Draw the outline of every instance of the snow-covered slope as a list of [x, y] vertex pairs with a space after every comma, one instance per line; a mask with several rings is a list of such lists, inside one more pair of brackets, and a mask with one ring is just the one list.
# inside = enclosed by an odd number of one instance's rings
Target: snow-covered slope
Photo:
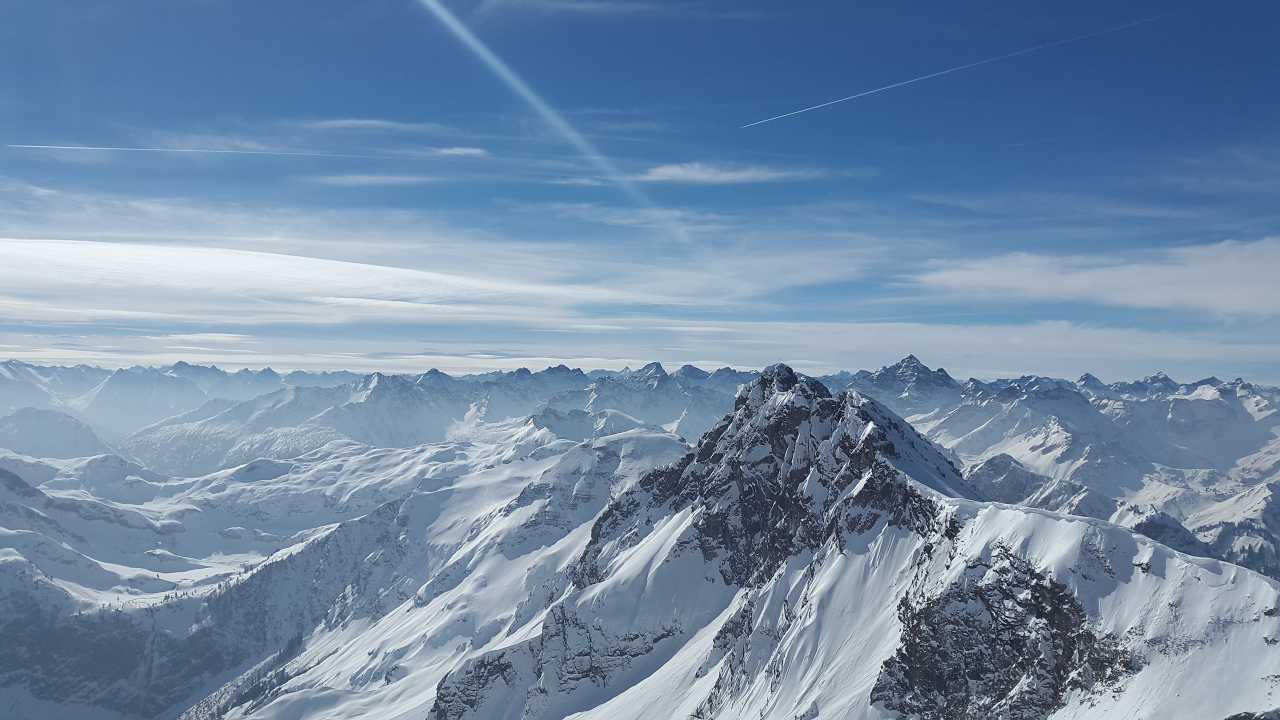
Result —
[[25, 407], [45, 408], [54, 406], [65, 399], [78, 396], [92, 389], [108, 375], [109, 371], [87, 366], [38, 366], [15, 360], [0, 362], [0, 415]]
[[89, 426], [73, 417], [59, 411], [26, 407], [0, 419], [0, 448], [11, 450], [17, 453], [37, 457], [60, 458], [82, 457], [106, 453], [111, 451], [97, 436]]
[[[653, 472], [615, 501], [593, 525], [590, 542], [572, 570], [573, 583], [534, 622], [489, 640], [488, 648], [442, 679], [431, 708], [433, 718], [859, 717], [1115, 717], [1140, 712], [1161, 717], [1220, 717], [1269, 704], [1267, 677], [1280, 661], [1267, 647], [1277, 628], [1275, 583], [1244, 570], [1189, 558], [1113, 525], [1016, 508], [974, 503], [943, 494], [963, 482], [873, 404], [857, 396], [825, 397], [820, 385], [773, 367], [739, 399], [734, 415], [705, 436], [696, 451], [671, 467]], [[1261, 662], [1236, 678], [1208, 680], [1199, 668], [1226, 655]]]
[[[1160, 372], [1138, 381], [1107, 384], [1087, 373], [1075, 382], [1035, 376], [953, 385], [942, 371], [932, 371], [912, 356], [876, 373], [857, 372], [851, 385], [905, 413], [909, 421], [967, 465], [969, 477], [1000, 500], [1041, 508], [1108, 519], [1166, 538], [1182, 537], [1182, 547], [1237, 560], [1245, 556], [1225, 550], [1232, 543], [1211, 532], [1210, 552], [1190, 538], [1191, 516], [1217, 505], [1213, 523], [1221, 524], [1234, 505], [1225, 499], [1280, 478], [1280, 415], [1276, 391], [1239, 380], [1225, 382], [1213, 377], [1182, 385]], [[1248, 536], [1270, 545], [1280, 541], [1245, 515], [1234, 525], [1249, 526]], [[1276, 572], [1272, 564], [1255, 562], [1250, 566]]]
[[371, 374], [350, 385], [289, 387], [242, 402], [212, 401], [192, 412], [172, 417], [137, 432], [122, 444], [127, 451], [153, 468], [177, 475], [198, 475], [260, 458], [289, 459], [336, 442], [352, 441], [376, 447], [405, 447], [442, 441], [468, 423], [522, 417], [542, 406], [551, 395], [586, 379], [581, 373], [553, 368], [543, 373], [514, 373], [496, 380], [463, 380], [435, 371], [418, 376]]
[[116, 370], [95, 387], [79, 397], [66, 401], [66, 405], [90, 423], [109, 440], [116, 440], [127, 436], [140, 428], [167, 417], [191, 410], [205, 403], [207, 396], [194, 381], [153, 368], [134, 367]]
[[1255, 486], [1191, 514], [1184, 523], [1200, 540], [1208, 544], [1213, 555], [1275, 577], [1280, 577], [1280, 481]]

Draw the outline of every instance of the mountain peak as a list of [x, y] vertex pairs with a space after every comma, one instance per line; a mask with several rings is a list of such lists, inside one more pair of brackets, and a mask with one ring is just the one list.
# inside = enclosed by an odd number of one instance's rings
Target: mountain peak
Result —
[[880, 383], [901, 384], [900, 391], [915, 385], [931, 386], [955, 389], [959, 389], [959, 383], [942, 368], [932, 369], [919, 360], [914, 354], [909, 354], [897, 363], [887, 366], [876, 372], [871, 374], [870, 380], [874, 383]]
[[633, 375], [638, 378], [659, 378], [666, 377], [667, 373], [661, 363], [655, 361], [647, 364], [634, 372]]
[[674, 374], [678, 377], [693, 380], [702, 380], [710, 377], [711, 373], [689, 364], [684, 364]]
[[790, 366], [780, 363], [769, 366], [762, 370], [759, 376], [755, 381], [744, 386], [738, 395], [740, 400], [744, 393], [749, 396], [756, 394], [757, 390], [762, 394], [772, 393], [773, 394], [791, 392], [796, 386], [801, 386], [801, 394], [813, 398], [831, 398], [831, 393], [823, 384], [816, 380], [796, 373]]

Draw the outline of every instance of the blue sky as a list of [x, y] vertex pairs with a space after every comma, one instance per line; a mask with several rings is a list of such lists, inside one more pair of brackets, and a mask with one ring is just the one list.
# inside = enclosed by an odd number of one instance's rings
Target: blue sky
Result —
[[[1178, 378], [1214, 374], [1280, 382], [1280, 94], [1274, 39], [1280, 7], [1268, 2], [1190, 3], [824, 3], [579, 0], [444, 0], [442, 5], [484, 48], [466, 44], [427, 0], [237, 2], [230, 0], [0, 2], [0, 355], [43, 361], [119, 364], [199, 360], [241, 366], [477, 370], [558, 362], [611, 368], [650, 360], [755, 366], [782, 359], [807, 372], [877, 366], [910, 352], [963, 376], [1095, 373], [1109, 380], [1164, 369]], [[922, 75], [1152, 17], [1138, 26], [1002, 60], [751, 128], [747, 123]], [[487, 50], [520, 80], [504, 76], [480, 56]]]

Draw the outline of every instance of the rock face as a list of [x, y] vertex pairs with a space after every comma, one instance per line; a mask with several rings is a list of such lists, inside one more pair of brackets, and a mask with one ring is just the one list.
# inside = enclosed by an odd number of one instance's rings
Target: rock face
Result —
[[1007, 547], [998, 546], [990, 559], [971, 562], [958, 579], [937, 596], [905, 597], [899, 607], [903, 641], [891, 659], [886, 660], [871, 694], [871, 702], [892, 712], [928, 720], [995, 717], [1015, 719], [1045, 718], [1064, 705], [1066, 693], [1073, 690], [1093, 693], [1119, 688], [1125, 679], [1141, 668], [1141, 661], [1109, 636], [1098, 637], [1090, 628], [1086, 612], [1070, 590], [1013, 554]]
[[[837, 504], [874, 506], [883, 500], [881, 510], [911, 515], [911, 502], [896, 507], [883, 495], [894, 496], [893, 478], [898, 467], [909, 469], [919, 481], [950, 495], [977, 496], [954, 467], [932, 445], [884, 407], [853, 392], [834, 397], [819, 381], [801, 377], [785, 366], [772, 366], [738, 395], [734, 412], [706, 434], [692, 453], [673, 466], [645, 477], [636, 490], [620, 499], [617, 509], [650, 504], [678, 511], [695, 504], [705, 506], [696, 525], [698, 543], [705, 557], [718, 559], [725, 583], [750, 586], [768, 578], [786, 558], [824, 542], [854, 517], [842, 517]], [[624, 515], [612, 507], [595, 530], [613, 536], [634, 532], [636, 528], [612, 524]], [[587, 581], [599, 576], [594, 555], [604, 544], [595, 541], [578, 567], [579, 577]], [[851, 498], [844, 497], [866, 475], [868, 486]]]

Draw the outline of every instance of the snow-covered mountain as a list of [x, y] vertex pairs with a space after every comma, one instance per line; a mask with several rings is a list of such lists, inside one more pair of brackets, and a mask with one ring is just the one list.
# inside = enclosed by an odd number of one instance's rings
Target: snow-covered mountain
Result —
[[[822, 383], [774, 365], [748, 380], [695, 446], [621, 408], [539, 407], [527, 417], [486, 419], [470, 394], [469, 416], [443, 441], [379, 449], [346, 437], [368, 407], [425, 395], [440, 403], [458, 383], [503, 385], [502, 379], [371, 376], [318, 399], [296, 386], [173, 425], [199, 423], [239, 407], [223, 427], [253, 427], [253, 415], [350, 421], [341, 438], [288, 459], [259, 459], [192, 479], [171, 478], [114, 455], [65, 460], [0, 455], [0, 706], [15, 718], [521, 718], [1032, 718], [1224, 718], [1275, 708], [1273, 677], [1280, 677], [1280, 583], [1240, 566], [1172, 549], [1170, 541], [1198, 553], [1257, 547], [1251, 534], [1275, 521], [1270, 492], [1230, 498], [1190, 516], [1195, 538], [1168, 512], [1130, 503], [1116, 507], [1134, 528], [1027, 506], [1052, 488], [1092, 490], [1072, 479], [1035, 473], [1011, 454], [996, 454], [962, 474], [954, 459], [887, 406], [856, 390], [833, 393]], [[628, 401], [645, 386], [664, 402], [677, 379], [654, 368], [589, 378], [586, 387], [625, 383]], [[1020, 399], [1030, 383], [1008, 383]], [[367, 432], [406, 432], [374, 423]]]
[[581, 372], [555, 367], [539, 373], [519, 372], [488, 379], [455, 378], [435, 370], [418, 376], [371, 374], [345, 386], [292, 386], [242, 402], [211, 401], [191, 412], [169, 418], [134, 433], [121, 447], [153, 468], [176, 475], [197, 475], [243, 463], [255, 458], [290, 459], [333, 443], [354, 442], [376, 447], [406, 447], [445, 440], [453, 432], [461, 432], [466, 424], [483, 420], [494, 421], [523, 416], [540, 409], [552, 395], [588, 381]]
[[745, 377], [727, 369], [715, 373], [695, 372], [688, 365], [677, 375], [668, 374], [661, 364], [654, 362], [637, 370], [596, 378], [589, 386], [560, 393], [548, 399], [548, 406], [559, 409], [572, 409], [594, 412], [611, 409], [619, 411], [647, 423], [660, 426], [687, 439], [694, 440], [714, 424], [731, 406], [733, 395], [722, 390], [732, 384], [734, 391]]
[[1075, 382], [1035, 376], [986, 382], [971, 380], [961, 385], [912, 356], [875, 373], [857, 372], [851, 385], [903, 412], [910, 422], [967, 466], [966, 476], [991, 499], [1107, 520], [1123, 524], [1187, 551], [1228, 560], [1280, 577], [1273, 550], [1280, 542], [1276, 524], [1264, 522], [1268, 483], [1280, 482], [1280, 392], [1243, 381], [1212, 378], [1181, 384], [1160, 372], [1139, 380], [1106, 384], [1087, 372]]
[[26, 407], [0, 418], [0, 449], [6, 449], [27, 456], [53, 458], [75, 458], [107, 453], [111, 450], [98, 437], [88, 425], [69, 415], [53, 410]]
[[118, 440], [147, 425], [167, 417], [196, 408], [206, 401], [207, 397], [195, 381], [154, 368], [135, 367], [116, 370], [94, 388], [80, 396], [66, 401], [66, 405], [112, 440]]
[[[285, 386], [285, 379], [269, 367], [256, 371], [245, 369], [230, 373], [214, 366], [203, 366], [190, 364], [181, 361], [170, 366], [165, 370], [166, 374], [187, 379], [196, 384], [207, 397], [237, 400], [244, 400], [281, 389]], [[304, 379], [294, 375], [295, 381]]]

